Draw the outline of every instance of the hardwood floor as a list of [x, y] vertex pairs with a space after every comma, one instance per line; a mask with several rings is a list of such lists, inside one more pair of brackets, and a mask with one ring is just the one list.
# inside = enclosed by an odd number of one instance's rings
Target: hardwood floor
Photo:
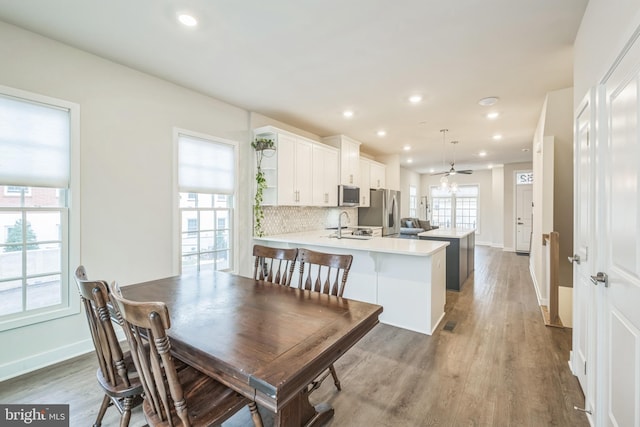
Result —
[[[381, 324], [335, 363], [344, 391], [337, 392], [330, 378], [311, 395], [314, 402], [329, 401], [335, 409], [335, 415], [328, 426], [533, 426], [589, 426], [586, 417], [573, 409], [574, 404], [583, 408], [584, 399], [576, 378], [569, 372], [568, 361], [571, 344], [571, 330], [545, 327], [537, 303], [528, 268], [529, 258], [482, 246], [476, 246], [475, 272], [464, 285], [461, 292], [447, 292], [446, 316], [434, 335], [428, 336]], [[89, 354], [43, 370], [0, 383], [0, 403], [70, 403], [71, 426], [91, 426], [102, 398], [95, 379], [95, 355]], [[246, 408], [225, 423], [225, 427], [253, 426], [249, 412]], [[117, 426], [119, 413], [113, 408], [109, 408], [103, 426]], [[132, 416], [131, 427], [146, 425], [138, 407]], [[268, 412], [261, 410], [266, 426], [272, 426], [272, 418]]]

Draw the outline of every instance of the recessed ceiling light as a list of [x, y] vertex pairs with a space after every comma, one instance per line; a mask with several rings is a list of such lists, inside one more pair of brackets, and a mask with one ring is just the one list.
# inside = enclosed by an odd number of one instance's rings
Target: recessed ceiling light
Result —
[[354, 113], [354, 112], [350, 110], [346, 110], [343, 112], [343, 116], [346, 118], [350, 118], [353, 117]]
[[192, 27], [196, 26], [198, 22], [197, 21], [193, 16], [186, 14], [179, 14], [178, 17], [179, 22], [186, 26], [191, 27]]
[[493, 120], [499, 117], [500, 114], [497, 112], [491, 112], [486, 115], [487, 119]]
[[411, 146], [409, 145], [405, 145], [404, 147], [403, 145], [403, 150], [406, 151], [407, 151], [411, 150]]
[[433, 169], [432, 167], [429, 171], [430, 173], [434, 173], [435, 171], [434, 167]]
[[487, 154], [487, 152], [485, 151], [481, 151], [477, 154], [481, 157], [485, 157]]
[[496, 134], [491, 137], [495, 140], [500, 140], [504, 137], [500, 134]]
[[497, 97], [492, 97], [486, 97], [479, 100], [478, 103], [482, 106], [491, 106], [498, 102], [499, 98]]
[[488, 166], [488, 169], [492, 169], [493, 167], [492, 163], [491, 165], [490, 163]]
[[416, 104], [422, 101], [423, 97], [420, 95], [411, 95], [413, 96], [409, 97], [409, 102]]
[[377, 135], [380, 137], [382, 137], [386, 135], [386, 131], [384, 130], [379, 130], [378, 132], [377, 130]]
[[412, 163], [413, 161], [413, 159], [409, 158], [407, 161], [407, 163]]

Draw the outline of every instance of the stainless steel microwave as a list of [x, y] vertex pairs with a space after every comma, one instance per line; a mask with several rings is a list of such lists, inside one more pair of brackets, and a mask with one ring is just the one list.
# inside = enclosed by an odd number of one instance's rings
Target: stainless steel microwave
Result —
[[338, 206], [345, 207], [354, 207], [359, 206], [360, 198], [360, 190], [358, 186], [338, 185]]

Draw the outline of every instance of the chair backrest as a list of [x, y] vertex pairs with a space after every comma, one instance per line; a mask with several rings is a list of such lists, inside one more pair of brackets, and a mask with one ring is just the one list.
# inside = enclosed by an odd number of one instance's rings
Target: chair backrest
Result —
[[298, 287], [300, 288], [342, 297], [353, 258], [353, 255], [346, 255], [332, 254], [313, 251], [308, 249], [300, 248], [298, 252], [297, 260], [300, 266], [299, 271], [299, 280]]
[[162, 421], [168, 421], [170, 425], [178, 424], [172, 414], [174, 410], [184, 427], [191, 426], [187, 410], [187, 405], [172, 356], [170, 342], [166, 332], [170, 327], [170, 319], [168, 310], [165, 304], [161, 302], [138, 302], [125, 299], [122, 294], [118, 285], [114, 282], [110, 285], [112, 302], [122, 317], [126, 336], [131, 350], [131, 354], [141, 379], [145, 393], [145, 413], [150, 410], [154, 419]]
[[119, 384], [130, 386], [130, 381], [122, 350], [116, 336], [107, 304], [109, 297], [107, 283], [101, 280], [88, 281], [85, 267], [79, 266], [75, 273], [75, 279], [84, 307], [92, 338], [103, 377], [111, 386], [115, 387]]
[[296, 248], [288, 249], [275, 248], [258, 245], [254, 245], [253, 250], [253, 254], [255, 258], [254, 273], [254, 279], [266, 281], [286, 286], [290, 286], [293, 272], [298, 251]]

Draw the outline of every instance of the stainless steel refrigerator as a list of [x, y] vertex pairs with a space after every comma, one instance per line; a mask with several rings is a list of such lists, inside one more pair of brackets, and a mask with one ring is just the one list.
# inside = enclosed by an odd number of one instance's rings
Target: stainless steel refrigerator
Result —
[[358, 208], [358, 221], [359, 225], [368, 226], [383, 226], [382, 235], [385, 236], [399, 234], [400, 230], [400, 192], [395, 190], [379, 189], [378, 190], [372, 189], [370, 192], [370, 207], [364, 207]]

